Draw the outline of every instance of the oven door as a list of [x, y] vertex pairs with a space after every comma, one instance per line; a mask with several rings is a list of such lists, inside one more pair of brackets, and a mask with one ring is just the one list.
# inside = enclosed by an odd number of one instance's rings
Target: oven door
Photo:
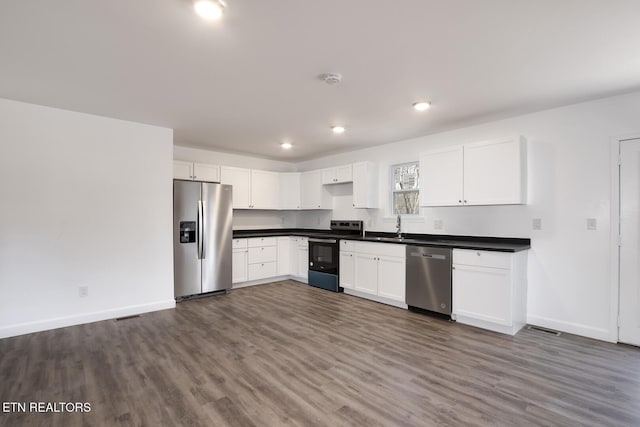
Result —
[[316, 239], [308, 238], [309, 250], [309, 270], [335, 275], [338, 275], [338, 255], [339, 247], [336, 239]]

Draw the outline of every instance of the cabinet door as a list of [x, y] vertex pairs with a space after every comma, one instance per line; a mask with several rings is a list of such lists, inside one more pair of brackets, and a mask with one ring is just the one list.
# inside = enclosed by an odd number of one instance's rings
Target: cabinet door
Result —
[[300, 199], [301, 191], [300, 185], [301, 173], [280, 173], [280, 209], [295, 210], [302, 208]]
[[193, 179], [193, 162], [178, 161], [174, 160], [173, 163], [173, 179], [189, 180]]
[[271, 262], [277, 262], [277, 246], [269, 246], [267, 247], [249, 247], [248, 252], [248, 263], [251, 264]]
[[504, 139], [464, 145], [464, 196], [465, 204], [474, 205], [515, 204], [525, 203], [526, 189], [526, 169], [525, 158], [526, 150], [524, 140], [520, 137], [513, 137]]
[[336, 182], [339, 183], [352, 182], [353, 178], [352, 165], [350, 164], [348, 165], [340, 166], [335, 168], [335, 174]]
[[462, 265], [454, 265], [452, 289], [453, 293], [453, 305], [452, 310], [454, 314], [507, 326], [511, 326], [512, 322], [511, 311], [511, 301], [510, 270], [485, 267]]
[[459, 205], [463, 204], [463, 149], [461, 145], [457, 147], [449, 148], [422, 153], [420, 157], [420, 206], [446, 206]]
[[248, 250], [236, 250], [232, 252], [232, 283], [238, 283], [247, 281], [248, 279], [247, 269], [248, 265]]
[[290, 254], [290, 275], [295, 276], [300, 276], [298, 272], [298, 257], [299, 237], [295, 236], [291, 236], [290, 239], [289, 256]]
[[354, 253], [355, 263], [355, 269], [354, 288], [359, 291], [365, 292], [370, 294], [377, 295], [378, 289], [378, 270], [377, 265], [378, 261], [376, 256], [366, 254]]
[[377, 208], [377, 196], [378, 184], [376, 180], [377, 175], [375, 172], [374, 164], [370, 162], [361, 162], [353, 164], [352, 168], [353, 190], [353, 208]]
[[280, 182], [279, 173], [275, 172], [256, 170], [251, 170], [251, 202], [250, 207], [258, 209], [278, 209], [280, 200]]
[[298, 255], [297, 260], [297, 275], [300, 277], [308, 277], [308, 266], [309, 262], [308, 257], [308, 246], [304, 247], [302, 246], [298, 246], [297, 251]]
[[277, 275], [282, 276], [291, 274], [290, 263], [290, 237], [277, 237]]
[[251, 199], [250, 194], [251, 172], [249, 169], [221, 166], [221, 183], [231, 185], [233, 186], [233, 209], [246, 209], [250, 207], [250, 201]]
[[355, 267], [354, 252], [344, 252], [340, 251], [339, 278], [339, 282], [341, 287], [346, 288], [353, 289], [355, 285], [354, 286], [355, 271]]
[[274, 277], [276, 276], [276, 271], [277, 269], [276, 262], [265, 262], [267, 263], [248, 264], [248, 276], [249, 280], [259, 280]]
[[401, 257], [393, 257], [379, 256], [377, 269], [378, 279], [378, 295], [390, 299], [405, 303], [406, 276], [405, 259]]
[[334, 184], [336, 181], [336, 168], [327, 168], [322, 170], [322, 184]]
[[328, 204], [328, 199], [326, 191], [322, 184], [322, 172], [319, 170], [301, 173], [301, 205], [303, 209], [326, 209], [331, 207]]
[[210, 182], [220, 182], [220, 166], [216, 165], [205, 164], [199, 163], [194, 163], [193, 168], [193, 178], [194, 180]]

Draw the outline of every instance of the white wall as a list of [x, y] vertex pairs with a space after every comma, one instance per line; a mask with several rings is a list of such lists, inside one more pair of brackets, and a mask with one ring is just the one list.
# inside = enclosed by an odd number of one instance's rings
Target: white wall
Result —
[[[380, 210], [353, 210], [349, 195], [334, 197], [334, 217], [342, 219], [364, 219], [370, 230], [395, 231], [395, 221], [389, 217], [388, 170], [390, 165], [417, 160], [419, 152], [433, 148], [500, 137], [512, 134], [522, 134], [528, 139], [529, 205], [519, 206], [423, 208], [423, 218], [415, 222], [405, 223], [402, 231], [439, 234], [527, 237], [532, 238], [532, 249], [529, 254], [528, 285], [528, 319], [530, 323], [601, 339], [614, 341], [618, 338], [615, 322], [616, 313], [612, 313], [612, 286], [610, 275], [610, 209], [611, 197], [610, 142], [612, 137], [640, 131], [640, 92], [541, 112], [319, 159], [298, 164], [298, 169], [303, 171], [364, 160], [376, 161], [379, 166]], [[329, 221], [331, 213], [299, 213], [299, 227], [313, 227], [319, 221]], [[597, 218], [597, 231], [586, 230], [586, 218]], [[531, 225], [532, 218], [542, 218], [543, 230], [533, 231]], [[444, 220], [444, 230], [435, 230], [433, 224], [434, 219]]]
[[[207, 150], [198, 149], [180, 146], [174, 146], [174, 159], [179, 160], [207, 163], [221, 165], [273, 171], [287, 172], [295, 170], [295, 165], [291, 163], [243, 155]], [[295, 213], [288, 211], [277, 211], [235, 210], [233, 218], [233, 229], [292, 228], [296, 226], [297, 217]]]
[[[172, 214], [172, 130], [0, 99], [0, 296], [0, 338], [19, 334], [173, 307]], [[79, 286], [88, 286], [89, 297], [79, 298]]]

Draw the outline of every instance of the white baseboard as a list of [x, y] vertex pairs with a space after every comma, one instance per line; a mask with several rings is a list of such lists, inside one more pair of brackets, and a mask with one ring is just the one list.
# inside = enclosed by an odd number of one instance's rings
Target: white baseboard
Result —
[[382, 297], [351, 289], [344, 288], [344, 293], [350, 295], [362, 298], [389, 305], [394, 306], [399, 308], [408, 309], [407, 305], [401, 302]]
[[612, 339], [612, 333], [607, 329], [594, 327], [578, 323], [568, 322], [532, 315], [527, 315], [527, 322], [529, 324], [563, 332], [582, 336], [599, 340], [616, 343], [617, 339]]
[[95, 312], [31, 322], [24, 323], [0, 327], [0, 338], [4, 338], [37, 332], [99, 321], [113, 319], [121, 317], [130, 316], [156, 311], [175, 308], [176, 303], [174, 299], [166, 301], [160, 301], [151, 303], [129, 306], [113, 309]]
[[307, 277], [301, 277], [288, 275], [286, 276], [280, 276], [263, 279], [251, 281], [236, 283], [232, 284], [232, 289], [237, 289], [252, 286], [267, 284], [280, 281], [287, 280], [293, 280], [307, 284]]

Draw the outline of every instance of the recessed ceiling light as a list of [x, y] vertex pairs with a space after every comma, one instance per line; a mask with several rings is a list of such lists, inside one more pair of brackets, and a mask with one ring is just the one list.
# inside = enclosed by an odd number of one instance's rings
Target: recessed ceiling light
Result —
[[197, 14], [204, 19], [209, 20], [216, 20], [221, 18], [225, 7], [225, 3], [221, 0], [195, 0], [194, 7]]
[[345, 127], [341, 126], [332, 126], [331, 128], [333, 132], [333, 133], [337, 134], [341, 134], [345, 132]]
[[414, 109], [418, 110], [419, 111], [424, 111], [430, 108], [430, 102], [426, 101], [418, 101], [413, 104]]
[[292, 144], [287, 142], [283, 143], [282, 142], [281, 147], [286, 150], [287, 150], [292, 148]]

